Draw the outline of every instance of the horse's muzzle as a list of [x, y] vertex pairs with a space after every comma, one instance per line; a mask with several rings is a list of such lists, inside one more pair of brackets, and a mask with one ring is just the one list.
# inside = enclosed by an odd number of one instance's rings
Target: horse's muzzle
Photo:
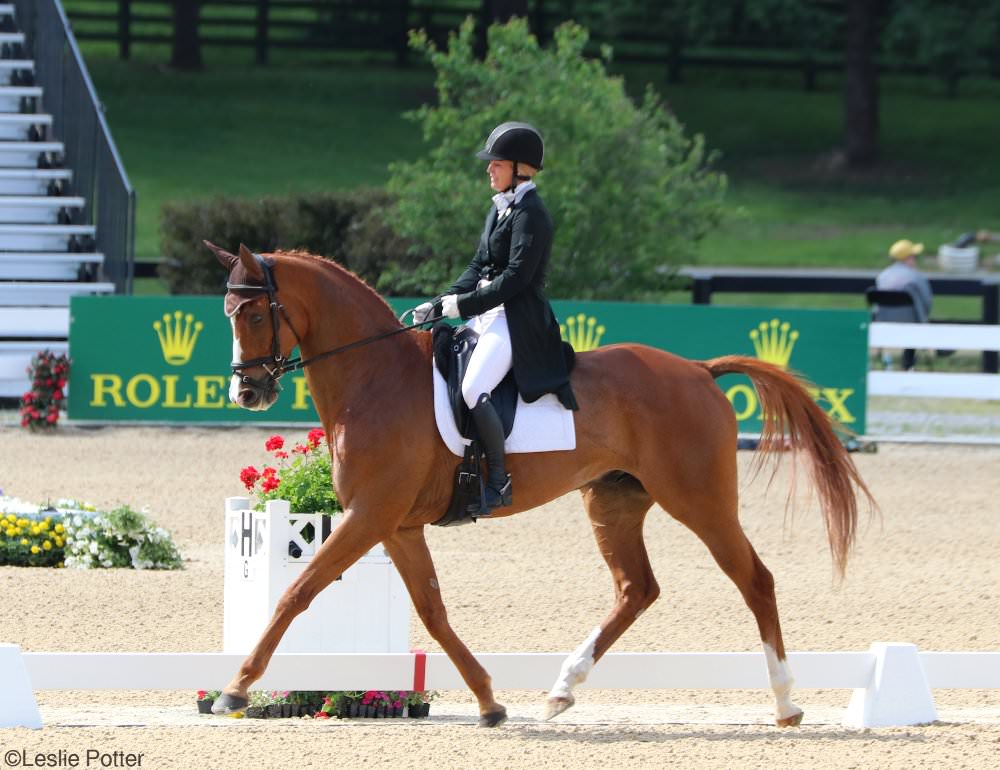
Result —
[[241, 407], [253, 411], [263, 411], [269, 409], [277, 400], [281, 387], [277, 380], [269, 376], [258, 380], [253, 379], [245, 375], [239, 377], [239, 384], [234, 401]]

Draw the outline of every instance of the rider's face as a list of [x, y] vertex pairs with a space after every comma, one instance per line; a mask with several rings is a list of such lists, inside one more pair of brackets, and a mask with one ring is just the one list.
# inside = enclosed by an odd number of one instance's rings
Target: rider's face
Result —
[[487, 172], [490, 178], [491, 187], [498, 192], [508, 190], [511, 185], [513, 174], [513, 162], [505, 160], [493, 160], [488, 163]]

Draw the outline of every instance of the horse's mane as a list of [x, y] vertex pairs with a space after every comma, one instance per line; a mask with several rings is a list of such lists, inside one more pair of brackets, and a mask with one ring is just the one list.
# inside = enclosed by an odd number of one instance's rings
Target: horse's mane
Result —
[[360, 276], [332, 259], [301, 250], [279, 250], [272, 253], [275, 257], [289, 257], [311, 262], [318, 265], [322, 268], [331, 271], [348, 282], [356, 283], [376, 301], [376, 305], [381, 306], [392, 319], [396, 321], [396, 314], [383, 297]]

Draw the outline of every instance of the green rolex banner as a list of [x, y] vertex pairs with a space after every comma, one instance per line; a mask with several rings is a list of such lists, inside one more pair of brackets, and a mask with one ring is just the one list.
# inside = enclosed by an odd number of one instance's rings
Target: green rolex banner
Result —
[[[69, 418], [84, 421], [215, 423], [226, 422], [314, 423], [318, 420], [302, 371], [283, 377], [283, 392], [275, 405], [265, 412], [249, 412], [231, 403], [228, 397], [232, 343], [231, 325], [222, 312], [222, 297], [75, 297], [71, 300]], [[859, 434], [865, 430], [868, 314], [862, 311], [823, 311], [569, 301], [554, 301], [553, 307], [562, 324], [563, 336], [580, 352], [619, 342], [636, 342], [662, 348], [687, 358], [704, 359], [727, 354], [751, 355], [800, 373], [810, 381], [810, 392], [827, 413]], [[746, 377], [728, 375], [717, 382], [732, 404], [743, 433], [760, 431], [760, 409], [754, 390]], [[419, 299], [393, 298], [390, 302], [397, 314], [420, 303]]]

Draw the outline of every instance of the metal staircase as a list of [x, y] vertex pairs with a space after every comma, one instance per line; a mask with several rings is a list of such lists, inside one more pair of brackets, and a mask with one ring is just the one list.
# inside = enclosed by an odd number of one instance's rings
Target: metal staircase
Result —
[[33, 354], [45, 348], [64, 353], [68, 348], [69, 302], [73, 295], [131, 292], [134, 230], [134, 194], [122, 167], [59, 0], [23, 0], [7, 3], [0, 2], [0, 398], [18, 398], [30, 385], [26, 372]]

